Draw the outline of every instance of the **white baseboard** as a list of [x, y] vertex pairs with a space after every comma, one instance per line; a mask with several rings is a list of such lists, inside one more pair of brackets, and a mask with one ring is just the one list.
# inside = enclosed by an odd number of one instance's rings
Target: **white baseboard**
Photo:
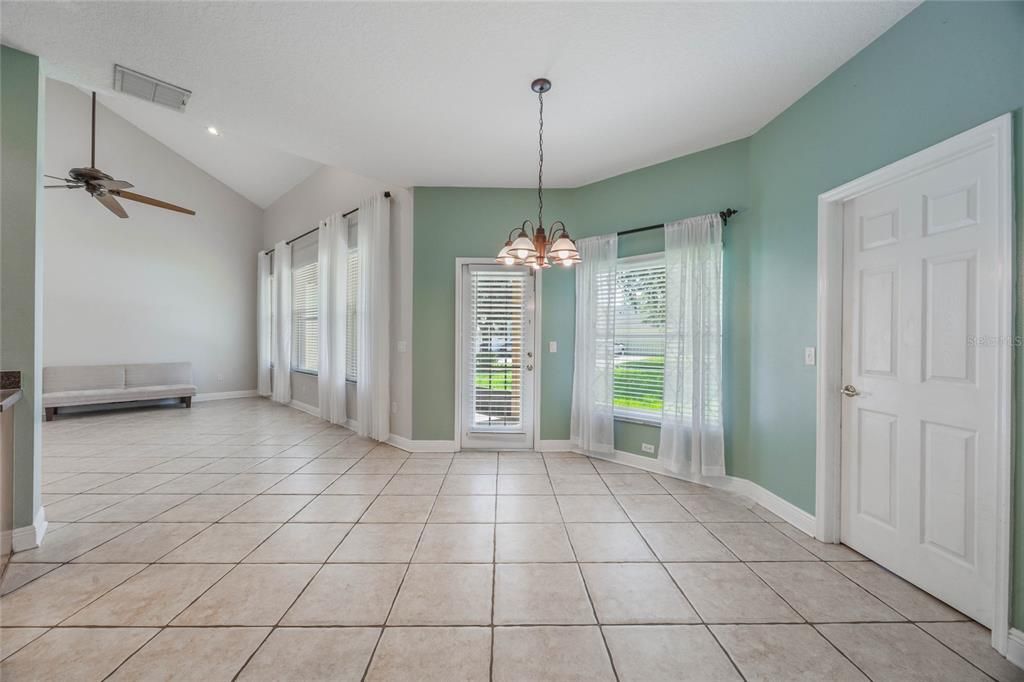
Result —
[[410, 452], [454, 452], [456, 448], [454, 440], [414, 440], [391, 434], [387, 442], [403, 450]]
[[729, 481], [724, 489], [746, 496], [809, 536], [814, 537], [816, 530], [816, 520], [814, 516], [763, 487], [747, 479], [727, 476], [722, 478]]
[[201, 402], [217, 400], [257, 397], [257, 392], [254, 390], [243, 390], [239, 391], [218, 392], [206, 393], [199, 393], [192, 397], [194, 402]]
[[575, 446], [572, 440], [538, 440], [536, 450], [540, 452], [571, 452], [575, 451]]
[[1008, 634], [1008, 640], [1006, 646], [1006, 657], [1008, 661], [1020, 668], [1024, 668], [1024, 632], [1014, 628], [1010, 628]]
[[[319, 407], [313, 406], [294, 399], [288, 403], [288, 406], [318, 418], [321, 417]], [[360, 425], [358, 421], [353, 419], [348, 419], [342, 426], [350, 430], [357, 432]]]
[[815, 532], [815, 517], [810, 514], [750, 480], [731, 476], [709, 476], [695, 477], [683, 476], [668, 470], [656, 459], [621, 451], [605, 456], [593, 453], [589, 456], [637, 468], [654, 473], [711, 487], [745, 496], [800, 530], [813, 537]]
[[32, 525], [15, 529], [12, 534], [12, 551], [17, 552], [23, 551], [35, 548], [41, 545], [48, 525], [45, 515], [45, 508], [41, 506], [36, 515]]
[[291, 400], [288, 405], [303, 412], [307, 413], [313, 416], [320, 417], [320, 412], [319, 408], [296, 400]]

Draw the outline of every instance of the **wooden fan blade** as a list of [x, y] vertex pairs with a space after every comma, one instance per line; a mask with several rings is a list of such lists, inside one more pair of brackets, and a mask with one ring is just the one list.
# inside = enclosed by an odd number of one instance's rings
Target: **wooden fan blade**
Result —
[[121, 198], [142, 203], [161, 208], [191, 215], [195, 215], [195, 211], [166, 202], [142, 195], [118, 189], [110, 190], [110, 194], [113, 194]]
[[126, 181], [120, 180], [109, 180], [101, 179], [99, 180], [93, 181], [93, 184], [99, 187], [109, 190], [119, 190], [133, 188], [132, 184]]
[[128, 218], [128, 215], [123, 207], [110, 193], [98, 193], [93, 195], [97, 200], [112, 212], [121, 218]]

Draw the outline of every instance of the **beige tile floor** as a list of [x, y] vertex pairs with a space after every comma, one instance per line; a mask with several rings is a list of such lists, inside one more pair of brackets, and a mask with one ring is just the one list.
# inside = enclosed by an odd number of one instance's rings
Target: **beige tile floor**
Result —
[[43, 547], [16, 555], [0, 587], [0, 675], [5, 680], [385, 680], [613, 680], [943, 680], [1024, 679], [1024, 675], [988, 648], [988, 631], [845, 547], [823, 545], [742, 498], [570, 453], [500, 453], [412, 454], [368, 441], [295, 410], [252, 399], [197, 404], [193, 409], [160, 408], [113, 411], [66, 417], [44, 426], [44, 501], [51, 526]]

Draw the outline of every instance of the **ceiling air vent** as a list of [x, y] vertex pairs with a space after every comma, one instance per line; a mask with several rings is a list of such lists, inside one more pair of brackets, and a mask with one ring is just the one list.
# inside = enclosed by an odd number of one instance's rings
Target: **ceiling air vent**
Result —
[[119, 65], [114, 66], [114, 87], [115, 91], [121, 92], [183, 112], [192, 92], [179, 87]]

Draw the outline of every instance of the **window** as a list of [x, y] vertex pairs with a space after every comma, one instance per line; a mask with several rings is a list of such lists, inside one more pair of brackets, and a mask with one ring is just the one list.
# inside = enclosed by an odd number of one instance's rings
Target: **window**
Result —
[[319, 363], [319, 272], [315, 234], [309, 243], [293, 248], [292, 333], [292, 369], [300, 372], [317, 373]]
[[665, 257], [660, 253], [649, 256], [620, 259], [614, 290], [615, 329], [614, 348], [614, 411], [617, 416], [645, 421], [660, 421], [662, 409], [664, 374], [666, 299]]
[[494, 265], [478, 269], [471, 267], [469, 271], [468, 336], [464, 342], [469, 352], [465, 359], [471, 364], [467, 376], [473, 376], [472, 429], [494, 428], [506, 431], [523, 428], [524, 395], [522, 361], [528, 331], [527, 290], [529, 274], [525, 269], [494, 269]]
[[277, 298], [275, 284], [275, 280], [274, 265], [275, 261], [274, 254], [271, 252], [270, 261], [269, 290], [270, 292], [270, 316], [271, 346], [270, 365], [272, 370], [273, 369], [277, 354], [277, 344], [276, 315]]
[[359, 249], [350, 243], [347, 266], [346, 305], [347, 314], [346, 327], [346, 381], [356, 382], [358, 378], [358, 335], [357, 330], [359, 291], [360, 268]]

